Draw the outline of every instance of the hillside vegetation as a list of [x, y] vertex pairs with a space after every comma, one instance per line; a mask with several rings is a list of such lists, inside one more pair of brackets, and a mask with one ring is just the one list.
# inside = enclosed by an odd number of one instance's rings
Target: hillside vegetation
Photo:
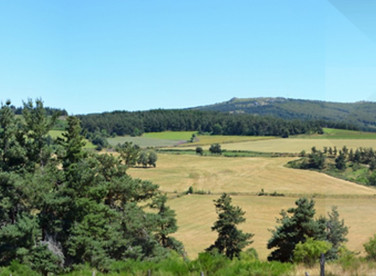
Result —
[[234, 98], [228, 101], [211, 105], [196, 107], [197, 110], [213, 111], [217, 111], [229, 113], [241, 113], [273, 116], [285, 119], [297, 119], [322, 120], [330, 122], [328, 126], [332, 127], [349, 129], [358, 127], [364, 130], [376, 131], [376, 103], [372, 102], [364, 102], [346, 103], [330, 102], [311, 100], [307, 100], [283, 98]]

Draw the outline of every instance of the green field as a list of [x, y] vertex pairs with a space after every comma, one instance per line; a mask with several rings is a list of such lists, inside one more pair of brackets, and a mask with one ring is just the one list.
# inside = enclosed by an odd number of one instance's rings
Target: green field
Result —
[[[58, 138], [62, 138], [63, 137], [62, 134], [64, 131], [60, 130], [50, 130], [48, 134], [54, 139]], [[94, 149], [97, 147], [89, 141], [90, 140], [85, 139], [85, 143], [86, 143], [84, 147], [86, 149]]]
[[161, 139], [155, 138], [141, 137], [121, 136], [116, 136], [118, 137], [111, 138], [107, 138], [107, 140], [111, 146], [115, 146], [119, 144], [122, 144], [126, 142], [131, 142], [141, 147], [141, 148], [154, 147], [170, 147], [175, 145], [178, 144], [178, 141], [174, 140]]
[[113, 146], [127, 142], [131, 142], [140, 146], [141, 148], [154, 147], [158, 148], [163, 147], [170, 147], [185, 143], [192, 137], [192, 134], [197, 133], [194, 131], [167, 131], [163, 132], [157, 132], [145, 133], [141, 136], [136, 137], [126, 136], [119, 136], [108, 138], [107, 139], [110, 145]]
[[320, 135], [299, 135], [294, 137], [298, 138], [319, 139], [376, 139], [376, 133], [374, 132], [367, 132], [348, 130], [337, 129], [323, 128], [324, 132], [324, 134]]
[[185, 141], [189, 141], [193, 134], [197, 134], [197, 131], [165, 131], [163, 132], [155, 132], [145, 133], [141, 136], [148, 138], [152, 138], [168, 140]]

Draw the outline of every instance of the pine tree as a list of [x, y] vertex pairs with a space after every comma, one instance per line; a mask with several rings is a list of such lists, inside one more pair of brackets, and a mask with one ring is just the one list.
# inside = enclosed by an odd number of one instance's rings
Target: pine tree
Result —
[[[268, 256], [268, 260], [275, 260], [285, 262], [289, 262], [293, 260], [293, 252], [296, 245], [300, 242], [304, 243], [307, 237], [315, 237], [320, 233], [319, 229], [319, 225], [315, 222], [313, 218], [315, 214], [314, 201], [306, 198], [300, 198], [295, 203], [297, 207], [288, 209], [286, 213], [283, 209], [281, 213], [282, 218], [277, 220], [280, 224], [276, 229], [272, 231], [272, 237], [268, 242], [267, 247], [268, 249], [277, 248]], [[287, 214], [293, 214], [290, 216]]]
[[348, 228], [344, 224], [344, 219], [340, 220], [339, 218], [339, 214], [336, 206], [333, 206], [331, 211], [328, 215], [328, 219], [326, 221], [326, 236], [325, 240], [329, 241], [332, 245], [332, 247], [329, 251], [327, 255], [328, 258], [333, 259], [337, 258], [338, 256], [338, 251], [340, 247], [343, 243], [347, 241], [347, 240], [346, 236], [348, 232]]
[[233, 257], [238, 257], [242, 249], [253, 242], [250, 239], [255, 235], [248, 233], [244, 233], [236, 227], [239, 223], [246, 222], [244, 217], [245, 212], [238, 207], [231, 204], [231, 197], [224, 192], [218, 200], [214, 200], [217, 214], [218, 214], [218, 219], [212, 227], [212, 231], [218, 231], [218, 237], [214, 244], [205, 250], [210, 251], [217, 250], [221, 254], [225, 254], [228, 258], [233, 259]]
[[338, 170], [344, 170], [346, 168], [345, 155], [342, 151], [340, 151], [338, 156], [335, 160], [335, 165]]
[[48, 116], [46, 111], [41, 100], [36, 100], [34, 105], [32, 100], [27, 101], [29, 102], [24, 103], [24, 106], [22, 114], [25, 122], [25, 132], [27, 139], [26, 145], [28, 160], [29, 158], [29, 170], [34, 171], [36, 165], [42, 167], [46, 165], [51, 155], [52, 151], [51, 147], [48, 144], [48, 133], [52, 128], [57, 119], [58, 113], [54, 113], [52, 116]]
[[158, 213], [155, 215], [156, 227], [156, 232], [155, 236], [158, 242], [165, 248], [169, 248], [174, 250], [185, 256], [186, 254], [183, 247], [182, 243], [178, 241], [174, 238], [169, 235], [177, 231], [178, 228], [175, 216], [175, 212], [169, 207], [166, 205], [167, 199], [167, 195], [162, 195], [155, 198], [152, 202], [151, 207], [157, 209]]

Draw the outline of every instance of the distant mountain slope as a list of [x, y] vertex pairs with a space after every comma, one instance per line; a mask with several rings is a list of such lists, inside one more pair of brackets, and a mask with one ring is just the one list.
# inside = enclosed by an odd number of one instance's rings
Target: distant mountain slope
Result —
[[231, 100], [224, 102], [211, 105], [195, 107], [194, 109], [210, 111], [218, 111], [230, 113], [243, 113], [263, 115], [270, 115], [285, 119], [311, 119], [324, 120], [334, 122], [338, 122], [355, 125], [364, 130], [376, 131], [376, 102], [364, 102], [346, 103], [330, 102], [310, 100], [306, 100], [283, 98], [232, 98]]

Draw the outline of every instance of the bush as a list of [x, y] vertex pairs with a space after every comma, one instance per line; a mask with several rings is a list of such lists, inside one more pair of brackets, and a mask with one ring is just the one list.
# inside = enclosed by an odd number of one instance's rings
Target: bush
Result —
[[332, 246], [329, 242], [325, 241], [315, 240], [312, 238], [307, 238], [307, 240], [303, 243], [299, 242], [296, 246], [294, 250], [294, 261], [299, 262], [301, 262], [309, 266], [313, 266], [319, 259], [322, 253], [324, 254], [330, 250]]
[[34, 271], [28, 266], [24, 264], [21, 264], [17, 261], [12, 261], [10, 265], [7, 267], [1, 267], [0, 270], [0, 276], [7, 276], [11, 275], [24, 276], [36, 276], [40, 275], [40, 274]]
[[363, 245], [367, 254], [367, 258], [374, 261], [376, 260], [376, 234], [371, 238], [370, 238], [368, 242]]
[[214, 144], [212, 144], [209, 149], [209, 151], [213, 154], [221, 154], [222, 152], [220, 144], [216, 143]]
[[196, 147], [196, 151], [195, 149], [196, 153], [196, 154], [203, 155], [203, 148], [201, 147]]
[[343, 246], [339, 248], [338, 253], [338, 262], [341, 266], [344, 271], [352, 271], [356, 270], [360, 267], [361, 263], [360, 259], [358, 257], [357, 259], [356, 253], [347, 249], [347, 248]]

